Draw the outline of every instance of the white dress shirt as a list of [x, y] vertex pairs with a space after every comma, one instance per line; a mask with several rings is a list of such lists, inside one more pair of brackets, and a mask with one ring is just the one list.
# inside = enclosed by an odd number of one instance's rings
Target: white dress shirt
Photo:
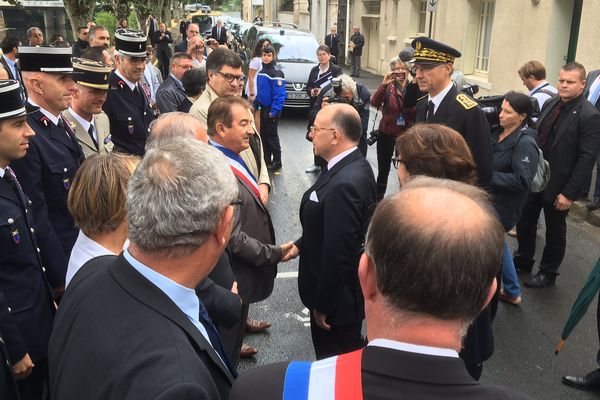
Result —
[[328, 171], [330, 170], [340, 161], [355, 150], [357, 149], [357, 145], [337, 155], [331, 159], [328, 163], [327, 167]]
[[408, 352], [427, 355], [458, 358], [459, 356], [455, 349], [433, 347], [413, 344], [386, 339], [374, 339], [369, 342], [367, 346], [372, 346], [383, 347]]
[[434, 104], [434, 115], [437, 110], [439, 106], [454, 84], [452, 81], [447, 87], [435, 96], [433, 97], [429, 96], [429, 101], [432, 101]]
[[88, 121], [75, 112], [70, 106], [69, 110], [74, 119], [81, 124], [87, 134], [88, 130], [89, 132], [89, 127], [92, 126], [93, 128], [93, 136], [95, 141], [98, 142], [98, 138], [96, 129], [94, 124], [94, 120], [93, 116], [91, 121]]

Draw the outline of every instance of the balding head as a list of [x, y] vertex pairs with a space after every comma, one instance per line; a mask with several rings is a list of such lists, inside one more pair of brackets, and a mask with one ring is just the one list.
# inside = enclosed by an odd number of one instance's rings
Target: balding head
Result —
[[353, 107], [348, 104], [340, 103], [335, 103], [322, 108], [316, 116], [311, 134], [314, 148], [316, 154], [328, 160], [358, 144], [362, 131], [361, 121], [358, 112]]
[[[464, 330], [488, 303], [494, 284], [494, 279], [502, 265], [503, 227], [493, 213], [484, 191], [473, 186], [454, 181], [424, 177], [418, 177], [405, 186], [397, 195], [384, 199], [378, 206], [372, 218], [367, 235], [366, 251], [376, 271], [377, 298], [390, 313], [444, 321], [456, 321]], [[374, 296], [364, 293], [367, 301]]]
[[161, 115], [150, 124], [150, 131], [146, 145], [146, 149], [157, 147], [176, 138], [189, 138], [198, 140], [208, 144], [208, 138], [205, 125], [200, 120], [188, 113], [178, 112], [170, 112]]

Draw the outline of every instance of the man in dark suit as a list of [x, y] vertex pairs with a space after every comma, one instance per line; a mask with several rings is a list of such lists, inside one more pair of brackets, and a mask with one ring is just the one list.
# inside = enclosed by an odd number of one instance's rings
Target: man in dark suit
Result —
[[339, 52], [339, 36], [337, 33], [337, 26], [331, 26], [331, 33], [325, 36], [324, 40], [324, 44], [329, 47], [331, 56], [333, 56], [336, 58], [332, 62], [337, 65], [339, 62], [338, 58]]
[[[292, 247], [292, 242], [275, 246], [275, 234], [270, 215], [265, 205], [261, 200], [258, 182], [240, 155], [241, 152], [249, 148], [249, 136], [254, 135], [252, 106], [244, 99], [236, 96], [218, 97], [208, 108], [207, 132], [210, 138], [209, 142], [224, 154], [237, 179], [241, 204], [236, 212], [230, 243], [233, 270], [237, 280], [239, 294], [242, 300], [242, 311], [241, 320], [246, 322], [250, 304], [266, 299], [272, 292], [277, 271], [277, 263], [283, 259]], [[238, 342], [238, 350], [242, 347], [245, 325], [239, 331]]]
[[174, 46], [174, 52], [186, 52], [188, 47], [188, 40], [193, 37], [200, 36], [200, 32], [198, 24], [192, 23], [187, 24], [186, 33], [184, 37], [182, 34], [182, 41]]
[[27, 110], [21, 96], [21, 88], [17, 80], [2, 80], [0, 84], [0, 160], [0, 255], [0, 338], [0, 399], [16, 399], [14, 376], [17, 380], [21, 399], [41, 399], [47, 380], [47, 348], [53, 322], [54, 306], [49, 285], [43, 265], [47, 265], [41, 257], [57, 250], [39, 246], [36, 230], [38, 226], [35, 222], [31, 204], [9, 165], [11, 161], [25, 157], [28, 146], [35, 134], [27, 123]]
[[177, 112], [187, 97], [181, 80], [185, 72], [193, 68], [193, 59], [191, 55], [186, 53], [175, 53], [170, 62], [170, 72], [158, 89], [156, 95], [156, 99], [158, 107], [161, 113], [166, 113], [176, 111]]
[[180, 399], [187, 398], [226, 399], [236, 374], [226, 355], [214, 325], [193, 289], [210, 273], [228, 242], [233, 221], [234, 204], [238, 195], [235, 179], [222, 157], [210, 146], [193, 139], [175, 139], [157, 148], [150, 148], [130, 180], [127, 203], [129, 247], [119, 256], [99, 257], [87, 263], [70, 283], [57, 316], [49, 347], [50, 397], [57, 399]]
[[164, 79], [168, 76], [171, 54], [171, 49], [169, 45], [173, 42], [171, 34], [166, 28], [165, 24], [161, 22], [158, 26], [158, 31], [153, 33], [153, 41], [156, 45], [156, 56], [159, 62], [159, 68], [162, 74], [162, 78]]
[[42, 256], [49, 280], [57, 296], [63, 289], [69, 255], [77, 237], [78, 231], [67, 208], [67, 200], [72, 181], [81, 163], [84, 159], [84, 154], [70, 125], [62, 116], [61, 112], [68, 108], [72, 99], [72, 91], [76, 88], [70, 74], [73, 72], [70, 48], [35, 47], [19, 47], [19, 61], [25, 85], [29, 94], [28, 103], [32, 106], [39, 106], [39, 110], [28, 115], [27, 122], [37, 135], [29, 141], [29, 150], [24, 158], [12, 161], [11, 165], [25, 193], [31, 201], [36, 224], [37, 237], [41, 249], [48, 249]]
[[[280, 399], [287, 394], [302, 394], [297, 398], [314, 399], [352, 398], [405, 399], [525, 399], [522, 395], [504, 388], [482, 384], [472, 379], [458, 356], [462, 336], [469, 324], [489, 302], [497, 288], [496, 275], [501, 264], [503, 229], [481, 189], [454, 181], [420, 177], [405, 185], [399, 194], [384, 199], [378, 206], [371, 221], [366, 238], [366, 248], [358, 267], [358, 278], [364, 299], [369, 343], [364, 349], [315, 362], [286, 362], [250, 370], [239, 377], [231, 392], [230, 400], [255, 399]], [[425, 222], [429, 229], [421, 229]], [[446, 207], [439, 207], [441, 201]]]
[[[586, 79], [586, 84], [584, 89], [583, 96], [600, 111], [600, 70], [596, 70], [590, 71]], [[591, 202], [586, 207], [591, 211], [592, 211], [600, 208], [600, 179], [598, 179], [600, 176], [600, 155], [599, 153], [596, 163], [596, 181]], [[589, 177], [585, 184], [584, 188], [585, 190], [582, 197], [587, 197], [589, 187], [591, 183], [591, 170], [589, 176]]]
[[414, 58], [415, 62], [414, 67], [415, 78], [421, 92], [428, 93], [428, 96], [421, 98], [418, 102], [416, 108], [415, 122], [439, 123], [449, 126], [461, 134], [469, 145], [475, 161], [478, 173], [478, 184], [482, 187], [489, 186], [492, 174], [492, 143], [489, 125], [483, 112], [476, 102], [466, 94], [460, 93], [451, 80], [454, 59], [460, 57], [461, 53], [457, 50], [444, 44], [428, 38], [423, 37], [413, 40], [412, 45], [415, 50]]
[[2, 57], [0, 57], [0, 62], [8, 74], [8, 78], [17, 80], [21, 82], [22, 79], [20, 75], [18, 65], [17, 67], [16, 61], [18, 58], [18, 48], [21, 44], [19, 40], [16, 37], [6, 36], [2, 41], [0, 45], [3, 53]]
[[117, 69], [111, 72], [109, 79], [109, 88], [106, 101], [103, 108], [110, 120], [112, 141], [114, 145], [113, 151], [143, 156], [150, 122], [155, 119], [155, 115], [150, 106], [141, 84], [146, 63], [146, 36], [141, 32], [123, 28], [117, 30], [115, 34], [115, 57], [117, 61]]
[[156, 32], [159, 31], [159, 24], [155, 18], [151, 15], [148, 15], [148, 17], [146, 21], [146, 25], [148, 29], [147, 35], [150, 40], [151, 46], [155, 46], [157, 43], [155, 35]]
[[290, 255], [295, 256], [300, 254], [298, 283], [300, 296], [303, 303], [310, 311], [311, 333], [317, 360], [357, 349], [365, 345], [360, 331], [364, 316], [363, 299], [358, 282], [357, 267], [364, 245], [363, 241], [368, 222], [376, 203], [376, 185], [372, 169], [357, 147], [362, 131], [359, 113], [349, 104], [332, 104], [324, 107], [317, 115], [310, 132], [315, 154], [324, 158], [328, 164], [315, 183], [303, 196], [300, 206], [300, 219], [303, 229], [302, 237], [297, 240]]
[[216, 40], [219, 44], [220, 45], [226, 45], [227, 43], [227, 29], [222, 26], [222, 20], [218, 19], [215, 26], [212, 29], [211, 33], [211, 37]]
[[351, 77], [360, 77], [362, 51], [365, 44], [364, 36], [360, 32], [360, 28], [357, 26], [353, 26], [353, 33], [350, 38], [349, 45], [349, 50], [351, 61]]
[[538, 273], [532, 278], [524, 282], [530, 288], [542, 288], [554, 285], [566, 248], [566, 219], [573, 201], [578, 200], [585, 189], [585, 181], [595, 162], [600, 148], [600, 113], [583, 95], [586, 74], [584, 66], [576, 62], [564, 65], [560, 71], [557, 90], [560, 96], [547, 101], [538, 119], [538, 144], [550, 166], [552, 173], [548, 185], [541, 193], [530, 193], [517, 227], [518, 248], [514, 255], [515, 268], [528, 273], [533, 270], [536, 241], [537, 222], [543, 208], [546, 225], [546, 242]]

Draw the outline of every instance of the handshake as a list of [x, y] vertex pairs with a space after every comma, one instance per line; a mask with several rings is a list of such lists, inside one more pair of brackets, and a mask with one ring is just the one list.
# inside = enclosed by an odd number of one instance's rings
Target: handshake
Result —
[[282, 256], [280, 261], [282, 262], [286, 262], [297, 257], [299, 254], [299, 250], [297, 246], [295, 246], [294, 242], [290, 242], [279, 245], [282, 250]]

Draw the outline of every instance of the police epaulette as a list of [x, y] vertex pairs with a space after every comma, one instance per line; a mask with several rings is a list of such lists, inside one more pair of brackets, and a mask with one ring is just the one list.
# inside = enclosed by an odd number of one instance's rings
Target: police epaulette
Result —
[[463, 93], [456, 95], [456, 99], [466, 110], [473, 108], [477, 106], [477, 102], [476, 102], [464, 93]]

